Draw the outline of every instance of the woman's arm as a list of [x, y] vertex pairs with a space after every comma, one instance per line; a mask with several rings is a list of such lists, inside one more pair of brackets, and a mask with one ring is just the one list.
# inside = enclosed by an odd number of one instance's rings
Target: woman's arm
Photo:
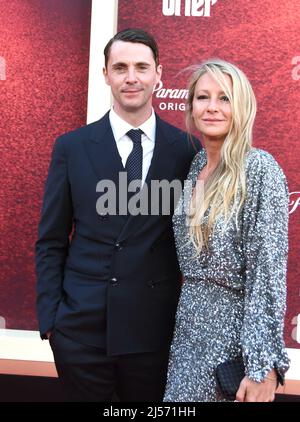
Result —
[[289, 365], [289, 360], [285, 350], [283, 337], [284, 319], [286, 304], [286, 270], [288, 242], [288, 191], [285, 177], [281, 169], [271, 155], [256, 149], [248, 164], [247, 175], [247, 199], [245, 203], [243, 214], [243, 241], [246, 264], [246, 274], [244, 316], [241, 338], [242, 351], [247, 375], [243, 380], [237, 395], [237, 400], [254, 401], [266, 401], [273, 400], [277, 384], [276, 377], [277, 372], [283, 376]]

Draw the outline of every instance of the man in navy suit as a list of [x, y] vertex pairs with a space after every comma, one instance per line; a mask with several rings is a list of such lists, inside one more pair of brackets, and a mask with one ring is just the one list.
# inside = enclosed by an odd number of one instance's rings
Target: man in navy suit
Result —
[[[141, 174], [141, 191], [136, 194], [141, 195], [153, 180], [171, 182], [177, 180], [183, 183], [196, 150], [192, 146], [186, 134], [160, 119], [152, 109], [152, 95], [154, 86], [160, 81], [162, 69], [159, 63], [157, 44], [151, 35], [138, 29], [120, 31], [108, 43], [104, 51], [105, 58], [104, 77], [112, 92], [114, 100], [113, 108], [98, 121], [61, 136], [55, 143], [46, 184], [38, 240], [36, 244], [37, 294], [37, 306], [41, 337], [50, 341], [58, 374], [68, 393], [69, 400], [86, 401], [110, 401], [115, 397], [122, 401], [158, 401], [162, 400], [166, 379], [168, 353], [173, 331], [175, 313], [180, 291], [180, 273], [176, 255], [171, 221], [174, 205], [166, 215], [158, 205], [159, 212], [151, 212], [151, 194], [149, 194], [148, 212], [136, 215], [118, 212], [122, 204], [117, 200], [116, 213], [100, 212], [98, 181], [108, 180], [114, 183], [117, 199], [120, 191], [119, 175], [127, 173], [126, 163], [135, 146], [127, 131], [140, 128]], [[170, 189], [171, 204], [174, 196]]]

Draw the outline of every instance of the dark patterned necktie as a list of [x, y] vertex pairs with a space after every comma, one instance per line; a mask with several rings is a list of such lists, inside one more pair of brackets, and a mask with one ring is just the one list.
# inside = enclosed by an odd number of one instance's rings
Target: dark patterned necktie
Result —
[[143, 131], [139, 129], [132, 129], [127, 132], [127, 136], [129, 136], [133, 142], [133, 148], [126, 161], [125, 169], [127, 172], [128, 183], [134, 180], [142, 180], [143, 151], [141, 141], [141, 136], [143, 133]]

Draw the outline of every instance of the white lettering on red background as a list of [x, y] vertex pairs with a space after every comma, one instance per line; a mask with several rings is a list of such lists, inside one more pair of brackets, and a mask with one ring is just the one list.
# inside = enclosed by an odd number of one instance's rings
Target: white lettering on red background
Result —
[[293, 67], [292, 71], [292, 78], [295, 82], [296, 81], [300, 80], [300, 56], [294, 56], [292, 59], [291, 64], [295, 66]]
[[296, 211], [296, 210], [300, 205], [300, 191], [296, 191], [294, 192], [290, 192], [289, 212], [289, 214], [291, 214]]
[[6, 80], [6, 59], [5, 61], [4, 57], [0, 56], [0, 81]]
[[217, 0], [163, 0], [162, 8], [162, 12], [164, 16], [180, 16], [183, 14], [186, 16], [211, 17], [211, 7], [217, 3]]

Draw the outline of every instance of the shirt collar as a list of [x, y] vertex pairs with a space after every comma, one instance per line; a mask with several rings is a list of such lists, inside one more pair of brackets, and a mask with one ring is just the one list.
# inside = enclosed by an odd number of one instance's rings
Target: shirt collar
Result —
[[[137, 129], [124, 120], [115, 112], [113, 108], [109, 111], [109, 117], [114, 137], [117, 143], [123, 136], [125, 136], [128, 131], [132, 129]], [[156, 123], [156, 119], [155, 114], [152, 107], [152, 112], [150, 117], [141, 125], [138, 128], [142, 130], [147, 137], [153, 142], [155, 142]]]

